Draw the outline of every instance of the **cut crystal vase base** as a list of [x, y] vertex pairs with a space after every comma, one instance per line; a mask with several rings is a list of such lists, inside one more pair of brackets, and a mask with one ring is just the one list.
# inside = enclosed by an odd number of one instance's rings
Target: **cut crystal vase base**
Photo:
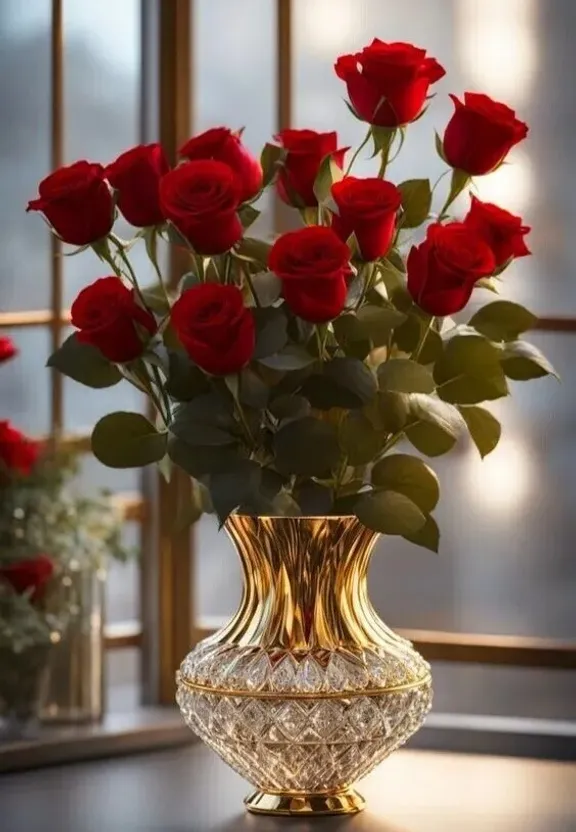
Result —
[[364, 798], [351, 787], [334, 793], [269, 793], [261, 791], [256, 791], [245, 799], [244, 803], [249, 812], [256, 814], [287, 816], [299, 815], [304, 816], [354, 814], [363, 810], [365, 806]]

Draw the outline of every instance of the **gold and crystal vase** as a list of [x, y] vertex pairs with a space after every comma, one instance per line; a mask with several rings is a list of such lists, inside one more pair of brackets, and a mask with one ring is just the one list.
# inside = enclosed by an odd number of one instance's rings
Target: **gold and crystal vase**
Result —
[[256, 789], [245, 801], [249, 812], [285, 815], [313, 815], [354, 813], [362, 809], [365, 801], [352, 786], [408, 739], [420, 727], [431, 704], [430, 667], [406, 640], [393, 633], [378, 617], [367, 594], [367, 569], [377, 534], [363, 527], [355, 517], [254, 517], [232, 514], [225, 526], [240, 556], [245, 581], [240, 610], [225, 628], [198, 644], [184, 660], [177, 675], [177, 700], [188, 726]]

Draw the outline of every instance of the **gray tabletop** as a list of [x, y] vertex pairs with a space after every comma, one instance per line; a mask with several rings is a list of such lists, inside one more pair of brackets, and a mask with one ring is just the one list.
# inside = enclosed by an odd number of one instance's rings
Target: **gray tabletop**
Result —
[[576, 765], [550, 762], [414, 751], [399, 751], [361, 784], [360, 790], [369, 801], [365, 813], [351, 818], [326, 818], [314, 820], [275, 819], [245, 815], [241, 802], [249, 787], [206, 749], [198, 744], [178, 750], [0, 776], [0, 831], [5, 832], [247, 832], [310, 832], [317, 830], [356, 832], [576, 832]]

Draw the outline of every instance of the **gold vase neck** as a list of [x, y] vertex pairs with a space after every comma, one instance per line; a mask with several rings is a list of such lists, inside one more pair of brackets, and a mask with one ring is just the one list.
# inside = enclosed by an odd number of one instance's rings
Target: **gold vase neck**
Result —
[[397, 648], [404, 642], [383, 624], [370, 603], [367, 591], [367, 572], [371, 554], [379, 534], [365, 528], [355, 517], [257, 517], [233, 515], [226, 521], [226, 529], [238, 552], [242, 566], [244, 586], [240, 609], [230, 624], [214, 637], [216, 643], [295, 651], [348, 649], [355, 650], [371, 647]]

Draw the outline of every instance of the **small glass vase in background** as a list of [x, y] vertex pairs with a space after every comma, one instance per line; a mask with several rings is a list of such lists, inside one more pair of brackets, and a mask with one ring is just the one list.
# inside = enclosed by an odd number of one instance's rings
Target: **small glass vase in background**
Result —
[[52, 601], [68, 611], [67, 625], [58, 644], [52, 649], [42, 686], [40, 704], [40, 717], [43, 723], [67, 723], [100, 722], [104, 713], [104, 623], [106, 572], [104, 568], [91, 563], [83, 565], [77, 561], [72, 561], [63, 571]]
[[44, 678], [46, 674], [50, 654], [53, 648], [49, 643], [28, 647], [21, 652], [12, 651], [7, 647], [0, 647], [0, 741], [7, 742], [15, 740], [32, 738], [38, 730], [39, 701]]

